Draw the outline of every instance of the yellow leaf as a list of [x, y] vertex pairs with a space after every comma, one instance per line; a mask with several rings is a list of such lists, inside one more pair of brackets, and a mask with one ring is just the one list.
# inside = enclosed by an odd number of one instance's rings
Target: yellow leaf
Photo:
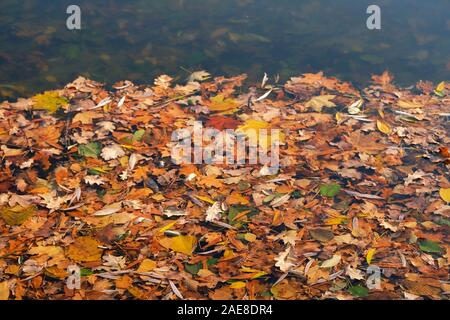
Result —
[[226, 259], [230, 259], [234, 257], [234, 253], [232, 249], [226, 249], [224, 252], [223, 257], [226, 261]]
[[62, 248], [57, 246], [38, 246], [30, 249], [28, 252], [31, 255], [37, 255], [41, 256], [42, 255], [46, 255], [50, 257], [54, 257], [65, 254]]
[[265, 121], [263, 121], [250, 119], [246, 121], [245, 124], [239, 127], [238, 127], [237, 131], [241, 131], [244, 133], [245, 133], [250, 130], [266, 129], [269, 127], [269, 123], [268, 123]]
[[239, 107], [239, 103], [235, 100], [231, 98], [225, 98], [224, 95], [220, 94], [210, 99], [210, 103], [208, 103], [208, 107], [210, 111], [220, 112], [221, 111], [228, 111], [236, 109]]
[[32, 98], [33, 104], [32, 108], [35, 110], [46, 110], [50, 112], [50, 113], [54, 113], [64, 106], [68, 105], [67, 99], [59, 95], [58, 91], [48, 91], [41, 94], [37, 95]]
[[312, 109], [317, 112], [321, 112], [323, 107], [334, 107], [337, 105], [331, 101], [330, 100], [334, 99], [336, 95], [320, 95], [322, 96], [317, 96], [308, 101], [305, 106]]
[[213, 204], [216, 202], [211, 199], [207, 197], [195, 195], [197, 196], [194, 196], [198, 199], [208, 203]]
[[159, 240], [159, 243], [163, 246], [174, 251], [182, 253], [189, 255], [191, 255], [194, 250], [196, 246], [197, 239], [193, 236], [175, 236], [177, 237], [169, 238], [164, 238]]
[[348, 218], [346, 217], [337, 217], [333, 218], [329, 218], [325, 220], [325, 224], [328, 225], [333, 225], [346, 224], [348, 222]]
[[444, 92], [445, 86], [445, 82], [443, 81], [440, 83], [439, 83], [435, 90], [436, 93], [441, 94], [442, 94], [443, 90]]
[[256, 241], [257, 238], [255, 234], [250, 233], [246, 233], [244, 236], [244, 239], [249, 242], [253, 242]]
[[2, 281], [4, 282], [0, 282], [0, 300], [8, 300], [10, 292], [9, 289], [8, 281]]
[[231, 289], [239, 289], [244, 288], [246, 287], [246, 283], [241, 281], [238, 281], [233, 283], [230, 286]]
[[252, 280], [255, 279], [259, 278], [268, 274], [267, 272], [262, 271], [260, 272], [259, 272], [255, 274], [251, 277]]
[[263, 272], [263, 271], [251, 268], [245, 267], [243, 267], [239, 270], [246, 273], [256, 273]]
[[100, 242], [95, 239], [91, 237], [80, 237], [75, 240], [75, 242], [69, 246], [67, 250], [66, 255], [68, 257], [72, 260], [78, 262], [95, 262], [100, 260], [102, 255], [102, 249], [98, 248]]
[[146, 259], [142, 261], [138, 269], [137, 268], [137, 272], [149, 272], [153, 270], [157, 267], [157, 265], [155, 261], [148, 259]]
[[409, 101], [399, 100], [397, 103], [398, 106], [405, 109], [415, 109], [422, 108], [422, 104], [417, 103], [412, 101]]
[[391, 133], [391, 129], [389, 125], [379, 120], [377, 120], [377, 127], [382, 133], [387, 134], [387, 135]]
[[173, 227], [178, 221], [176, 220], [172, 222], [163, 227], [158, 231], [162, 233], [163, 233]]
[[34, 206], [28, 207], [29, 208], [24, 208], [18, 205], [17, 206], [11, 207], [7, 207], [3, 208], [0, 212], [0, 217], [3, 218], [8, 225], [14, 226], [23, 224], [26, 220], [32, 216], [36, 209]]
[[439, 193], [441, 197], [445, 202], [450, 203], [450, 188], [441, 188]]
[[369, 249], [366, 256], [366, 260], [369, 265], [370, 265], [374, 255], [376, 251], [376, 249], [374, 248], [370, 248], [372, 249]]
[[[236, 131], [245, 134], [249, 139], [253, 139], [252, 142], [257, 142], [261, 147], [268, 148], [272, 143], [272, 141], [278, 141], [281, 143], [283, 143], [285, 139], [285, 134], [279, 130], [277, 135], [273, 135], [270, 131], [268, 122], [259, 120], [249, 119], [242, 126], [238, 127]], [[259, 131], [265, 129], [267, 131]]]

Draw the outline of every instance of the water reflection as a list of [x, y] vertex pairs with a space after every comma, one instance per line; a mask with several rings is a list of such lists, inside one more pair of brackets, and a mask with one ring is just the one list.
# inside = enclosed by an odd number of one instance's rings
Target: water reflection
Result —
[[[123, 1], [117, 0], [78, 1], [52, 0], [1, 0], [0, 7], [0, 90], [2, 96], [29, 95], [34, 92], [63, 85], [79, 74], [110, 83], [124, 78], [147, 84], [156, 74], [169, 73], [184, 79], [188, 73], [182, 69], [194, 70], [205, 69], [213, 73], [229, 75], [245, 72], [255, 79], [261, 76], [263, 72], [280, 73], [282, 80], [299, 73], [323, 70], [328, 74], [351, 80], [363, 86], [372, 73], [378, 73], [388, 68], [395, 73], [397, 80], [403, 84], [410, 84], [420, 79], [439, 81], [449, 78], [450, 64], [450, 19], [448, 15], [450, 4], [448, 0], [435, 0], [431, 2], [416, 0], [339, 0], [134, 0]], [[67, 6], [76, 2], [82, 9], [82, 31], [68, 31], [65, 26]], [[382, 31], [371, 31], [366, 28], [366, 9], [369, 4], [379, 4], [382, 9]]]

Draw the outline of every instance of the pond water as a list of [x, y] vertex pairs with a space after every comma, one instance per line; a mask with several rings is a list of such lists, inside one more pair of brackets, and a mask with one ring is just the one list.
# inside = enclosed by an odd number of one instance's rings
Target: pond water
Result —
[[[0, 97], [9, 99], [64, 85], [80, 74], [107, 83], [127, 79], [140, 83], [150, 83], [155, 75], [166, 73], [185, 79], [189, 71], [205, 69], [215, 75], [234, 75], [246, 72], [254, 80], [261, 79], [264, 72], [280, 75], [282, 80], [301, 73], [321, 71], [363, 85], [369, 81], [370, 75], [388, 69], [395, 74], [397, 82], [407, 86], [420, 79], [438, 81], [450, 79], [450, 0], [384, 0], [126, 0], [98, 0], [94, 1], [74, 0], [0, 0]], [[81, 7], [81, 30], [67, 30], [66, 25], [66, 9], [72, 3]], [[381, 30], [369, 30], [366, 26], [367, 8], [371, 3], [381, 7]]]

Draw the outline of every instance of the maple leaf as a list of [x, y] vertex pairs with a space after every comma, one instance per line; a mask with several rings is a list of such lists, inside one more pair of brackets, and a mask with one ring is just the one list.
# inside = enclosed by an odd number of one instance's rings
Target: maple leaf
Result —
[[382, 73], [384, 74], [378, 75], [372, 75], [372, 79], [374, 82], [375, 83], [383, 86], [383, 87], [387, 86], [391, 83], [394, 78], [387, 70]]
[[106, 180], [103, 177], [95, 175], [89, 175], [84, 177], [84, 182], [90, 185], [101, 185], [105, 184]]
[[104, 266], [108, 267], [108, 269], [113, 270], [121, 270], [125, 268], [126, 264], [126, 257], [120, 256], [115, 256], [108, 254], [102, 257], [102, 258], [104, 262], [103, 265]]
[[317, 112], [321, 112], [324, 106], [325, 107], [335, 107], [336, 105], [334, 102], [330, 101], [336, 97], [335, 95], [320, 95], [322, 96], [318, 96], [314, 97], [305, 104], [306, 107], [311, 108], [315, 111]]
[[212, 176], [205, 176], [207, 177], [202, 177], [198, 182], [199, 185], [205, 186], [209, 188], [215, 187], [216, 188], [221, 188], [223, 185], [221, 181]]
[[224, 116], [215, 116], [210, 118], [209, 118], [205, 125], [205, 127], [211, 127], [219, 130], [232, 129], [236, 129], [241, 123], [240, 121]]
[[215, 202], [212, 206], [208, 208], [206, 212], [206, 216], [205, 220], [208, 221], [216, 221], [220, 220], [223, 212], [222, 207], [222, 203], [220, 202]]
[[169, 88], [173, 79], [173, 78], [167, 75], [162, 75], [155, 79], [154, 84], [159, 87], [161, 87], [165, 89]]
[[291, 250], [292, 250], [290, 246], [288, 246], [286, 250], [282, 252], [276, 257], [273, 259], [278, 262], [276, 262], [275, 266], [279, 268], [283, 272], [289, 272], [290, 269], [295, 266], [295, 262], [294, 264], [293, 259], [290, 255], [291, 255]]
[[71, 200], [71, 196], [67, 195], [62, 197], [58, 197], [56, 191], [53, 191], [48, 193], [38, 195], [42, 198], [41, 203], [45, 205], [49, 210], [50, 208], [50, 212], [53, 212], [60, 209], [63, 204]]
[[84, 125], [92, 124], [94, 119], [100, 118], [104, 117], [103, 116], [94, 111], [86, 111], [88, 112], [84, 112], [76, 114], [74, 118], [72, 119], [72, 123], [76, 123], [79, 122]]
[[211, 74], [205, 71], [206, 70], [200, 70], [202, 71], [198, 71], [191, 73], [191, 74], [188, 79], [188, 82], [197, 81], [201, 81], [199, 82], [205, 81], [210, 78]]

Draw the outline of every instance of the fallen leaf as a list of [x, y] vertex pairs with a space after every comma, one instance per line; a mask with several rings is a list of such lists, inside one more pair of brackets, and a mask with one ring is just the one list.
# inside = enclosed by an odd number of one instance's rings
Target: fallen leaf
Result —
[[78, 262], [91, 262], [100, 261], [102, 254], [103, 250], [97, 247], [101, 244], [97, 240], [91, 237], [81, 237], [77, 238], [73, 244], [69, 245], [66, 251], [66, 256], [72, 260]]
[[441, 197], [445, 202], [450, 203], [450, 188], [441, 188], [439, 192], [439, 193]]

